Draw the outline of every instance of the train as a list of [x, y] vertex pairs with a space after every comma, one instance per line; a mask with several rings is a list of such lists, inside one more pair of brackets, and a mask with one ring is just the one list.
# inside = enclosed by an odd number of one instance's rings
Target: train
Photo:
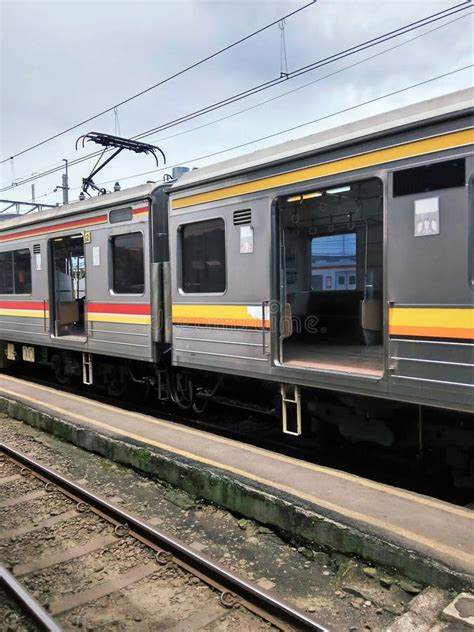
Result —
[[429, 450], [451, 466], [460, 480], [472, 482], [474, 471], [473, 395], [474, 381], [474, 90], [466, 89], [377, 115], [185, 173], [173, 180], [141, 185], [0, 222], [0, 369], [22, 362], [50, 367], [60, 385], [75, 380], [105, 388], [112, 397], [120, 397], [133, 385], [142, 386], [157, 401], [200, 415], [212, 401], [272, 412], [283, 433], [292, 437], [322, 436], [414, 454]]

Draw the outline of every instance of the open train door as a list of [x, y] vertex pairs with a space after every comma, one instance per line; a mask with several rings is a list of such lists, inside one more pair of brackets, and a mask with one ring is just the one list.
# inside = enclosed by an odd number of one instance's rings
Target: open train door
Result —
[[52, 335], [57, 337], [70, 336], [86, 339], [85, 316], [86, 278], [86, 268], [84, 248], [84, 240], [82, 234], [75, 235], [55, 238], [50, 241], [51, 263], [51, 289], [52, 295], [50, 303], [52, 310]]
[[335, 186], [308, 188], [299, 192], [280, 196], [276, 205], [279, 222], [279, 285], [280, 323], [278, 361], [283, 368], [323, 372], [357, 377], [382, 378], [384, 372], [383, 317], [383, 183], [378, 177], [371, 177], [359, 180], [339, 183]]

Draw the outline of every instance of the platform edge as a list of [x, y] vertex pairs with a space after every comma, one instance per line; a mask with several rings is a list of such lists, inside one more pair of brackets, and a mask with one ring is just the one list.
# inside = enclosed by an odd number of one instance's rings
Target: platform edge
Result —
[[67, 441], [79, 447], [107, 458], [182, 489], [195, 497], [202, 498], [228, 510], [271, 527], [305, 544], [348, 555], [355, 555], [370, 563], [396, 570], [411, 579], [425, 584], [458, 591], [474, 588], [474, 577], [416, 551], [406, 549], [398, 544], [361, 530], [355, 524], [345, 524], [324, 512], [316, 512], [310, 504], [302, 500], [251, 481], [228, 473], [224, 470], [212, 467], [130, 439], [124, 441], [123, 437], [78, 422], [60, 418], [46, 411], [35, 409], [21, 401], [0, 395], [0, 412]]

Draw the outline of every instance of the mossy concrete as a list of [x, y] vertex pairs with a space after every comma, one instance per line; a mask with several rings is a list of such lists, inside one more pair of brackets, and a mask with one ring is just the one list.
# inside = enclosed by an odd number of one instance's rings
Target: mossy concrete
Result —
[[313, 505], [302, 500], [244, 478], [229, 474], [223, 470], [188, 459], [173, 453], [93, 428], [87, 425], [58, 418], [49, 413], [37, 410], [19, 401], [0, 396], [0, 411], [89, 451], [95, 453], [171, 484], [195, 497], [204, 499], [240, 515], [270, 526], [299, 543], [329, 551], [357, 556], [373, 564], [396, 570], [414, 581], [457, 591], [474, 588], [474, 577], [459, 572], [435, 560], [360, 530], [357, 525], [343, 524], [335, 519], [318, 513]]

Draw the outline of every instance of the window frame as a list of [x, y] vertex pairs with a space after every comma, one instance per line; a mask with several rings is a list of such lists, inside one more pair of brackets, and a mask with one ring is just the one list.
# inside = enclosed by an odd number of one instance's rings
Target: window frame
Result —
[[[147, 289], [147, 278], [146, 269], [147, 271], [145, 252], [145, 235], [143, 230], [135, 230], [127, 232], [119, 232], [115, 234], [111, 234], [109, 237], [109, 258], [109, 293], [110, 295], [119, 297], [128, 296], [132, 297], [145, 296]], [[140, 234], [142, 239], [143, 255], [143, 292], [130, 292], [124, 293], [116, 292], [114, 288], [114, 239], [118, 237], [128, 236], [135, 234]]]
[[[431, 159], [432, 160], [418, 160], [390, 170], [391, 174], [391, 183], [390, 198], [393, 200], [400, 198], [418, 196], [430, 193], [434, 193], [455, 188], [460, 188], [469, 183], [468, 172], [468, 163], [464, 154], [460, 156], [455, 156]], [[459, 185], [453, 185], [434, 188], [430, 189], [427, 191], [421, 191], [395, 194], [395, 179], [402, 173], [410, 170], [419, 169], [425, 167], [431, 167], [445, 163], [460, 161], [460, 160], [464, 160], [464, 183]]]
[[[108, 222], [112, 225], [120, 224], [128, 222], [131, 222], [133, 219], [133, 210], [132, 206], [124, 206], [126, 207], [115, 208], [110, 210], [108, 214]], [[129, 217], [125, 219], [115, 220], [115, 222], [112, 218], [114, 214], [121, 211], [123, 212], [126, 211], [130, 211], [130, 217]]]
[[[30, 247], [21, 247], [13, 250], [1, 251], [1, 254], [11, 254], [12, 268], [12, 287], [13, 291], [9, 293], [0, 292], [0, 296], [33, 296], [33, 289], [32, 260], [31, 251]], [[16, 292], [15, 273], [15, 258], [14, 253], [20, 251], [27, 251], [29, 256], [29, 271], [30, 291], [20, 293]]]
[[[357, 230], [353, 230], [346, 231], [338, 231], [327, 233], [314, 235], [309, 237], [309, 275], [311, 287], [311, 292], [329, 292], [333, 293], [338, 292], [355, 292], [360, 291], [358, 287], [358, 269], [359, 267], [357, 257], [358, 239]], [[356, 278], [355, 288], [344, 288], [338, 289], [339, 284], [338, 279], [340, 271], [334, 271], [334, 287], [330, 288], [326, 288], [325, 285], [326, 276], [323, 269], [320, 273], [322, 277], [322, 290], [314, 290], [312, 285], [313, 281], [312, 252], [312, 243], [314, 239], [333, 236], [350, 235], [351, 233], [355, 238], [355, 270], [353, 273]], [[348, 285], [348, 277], [344, 280]], [[343, 274], [347, 274], [345, 270]], [[317, 270], [321, 270], [319, 267]]]
[[10, 251], [2, 251], [0, 254], [3, 255], [10, 255], [11, 267], [11, 282], [12, 292], [2, 292], [0, 288], [0, 296], [13, 296], [15, 287], [14, 286], [14, 277], [13, 250], [8, 250]]
[[[228, 290], [228, 235], [226, 218], [222, 215], [213, 215], [213, 216], [202, 219], [185, 222], [180, 224], [177, 229], [177, 261], [178, 273], [177, 277], [178, 293], [182, 296], [186, 297], [193, 296], [199, 297], [206, 296], [223, 296], [227, 294]], [[214, 220], [222, 220], [224, 228], [224, 274], [225, 286], [223, 291], [215, 292], [186, 292], [183, 288], [183, 231], [188, 226], [212, 221]]]

